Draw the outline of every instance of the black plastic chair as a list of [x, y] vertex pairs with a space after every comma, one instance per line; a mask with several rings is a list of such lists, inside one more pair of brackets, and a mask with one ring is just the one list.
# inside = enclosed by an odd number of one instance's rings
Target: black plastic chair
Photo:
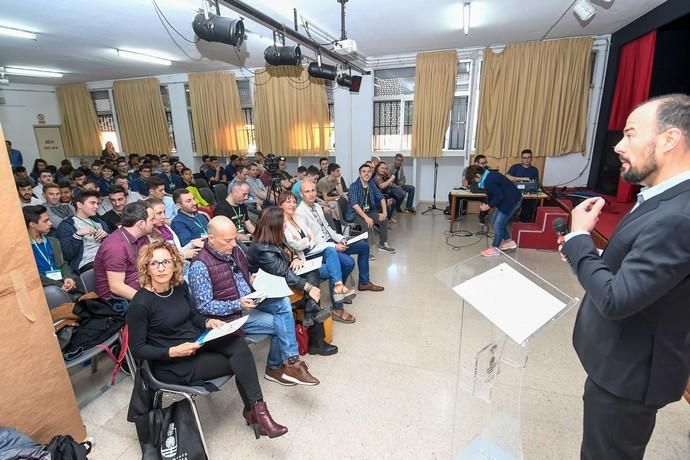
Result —
[[205, 179], [201, 178], [199, 178], [194, 181], [197, 188], [201, 189], [204, 188], [210, 188], [208, 183]]
[[[154, 391], [153, 402], [153, 408], [157, 408], [162, 407], [162, 398], [165, 393], [181, 397], [187, 400], [190, 404], [200, 436], [206, 457], [210, 458], [202, 428], [198, 412], [194, 398], [198, 396], [207, 396], [213, 392], [218, 391], [232, 378], [232, 375], [223, 376], [205, 382], [207, 386], [189, 386], [165, 383], [157, 380], [153, 374], [147, 361], [142, 361], [140, 367], [142, 377], [149, 385], [150, 389]], [[218, 390], [211, 390], [207, 389], [210, 385]]]
[[86, 292], [96, 292], [96, 287], [95, 274], [93, 268], [84, 272], [79, 276], [83, 284], [86, 289]]
[[228, 190], [227, 185], [220, 183], [213, 185], [213, 190], [215, 194], [216, 200], [216, 202], [221, 202], [225, 200], [227, 198], [228, 194]]

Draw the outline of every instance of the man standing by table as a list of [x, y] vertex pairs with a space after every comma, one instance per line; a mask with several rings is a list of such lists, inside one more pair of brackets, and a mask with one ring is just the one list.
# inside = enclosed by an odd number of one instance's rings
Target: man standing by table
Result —
[[690, 348], [690, 183], [690, 96], [676, 94], [653, 99], [636, 108], [627, 119], [623, 138], [614, 148], [621, 162], [623, 180], [644, 186], [633, 209], [620, 222], [603, 253], [599, 254], [589, 235], [594, 228], [605, 202], [599, 197], [586, 200], [572, 211], [571, 232], [565, 236], [561, 251], [572, 267], [586, 292], [574, 328], [574, 347], [588, 376], [584, 391], [584, 426], [581, 459], [642, 459], [653, 430], [658, 409], [681, 398], [689, 378]]

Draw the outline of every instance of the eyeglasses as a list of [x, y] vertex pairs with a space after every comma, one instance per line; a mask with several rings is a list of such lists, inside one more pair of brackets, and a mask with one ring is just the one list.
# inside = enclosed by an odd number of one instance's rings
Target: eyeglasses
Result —
[[162, 265], [165, 269], [173, 264], [173, 260], [169, 259], [165, 259], [160, 261], [154, 260], [149, 263], [149, 267], [153, 268], [154, 269], [158, 269]]

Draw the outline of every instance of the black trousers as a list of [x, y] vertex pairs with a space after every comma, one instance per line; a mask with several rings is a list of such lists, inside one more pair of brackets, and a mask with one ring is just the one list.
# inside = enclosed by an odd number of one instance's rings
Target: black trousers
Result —
[[229, 335], [208, 343], [198, 350], [194, 357], [194, 366], [191, 381], [207, 380], [234, 373], [237, 387], [246, 409], [254, 402], [261, 401], [263, 397], [258, 378], [254, 359], [248, 345], [243, 337]]
[[653, 431], [659, 406], [646, 406], [642, 402], [629, 400], [617, 397], [597, 385], [588, 377], [585, 383], [584, 399], [583, 439], [581, 449], [581, 460], [642, 460], [649, 440]]

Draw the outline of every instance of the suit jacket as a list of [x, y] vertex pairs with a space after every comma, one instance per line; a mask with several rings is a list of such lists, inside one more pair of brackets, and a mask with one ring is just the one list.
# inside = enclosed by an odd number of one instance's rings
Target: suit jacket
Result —
[[690, 181], [685, 181], [643, 203], [619, 223], [603, 254], [599, 256], [590, 237], [586, 235], [575, 236], [563, 245], [563, 253], [569, 261], [586, 293], [579, 310], [574, 330], [573, 343], [580, 360], [589, 377], [599, 386], [619, 397], [642, 402], [651, 406], [662, 406], [681, 397], [688, 381], [690, 356]]

